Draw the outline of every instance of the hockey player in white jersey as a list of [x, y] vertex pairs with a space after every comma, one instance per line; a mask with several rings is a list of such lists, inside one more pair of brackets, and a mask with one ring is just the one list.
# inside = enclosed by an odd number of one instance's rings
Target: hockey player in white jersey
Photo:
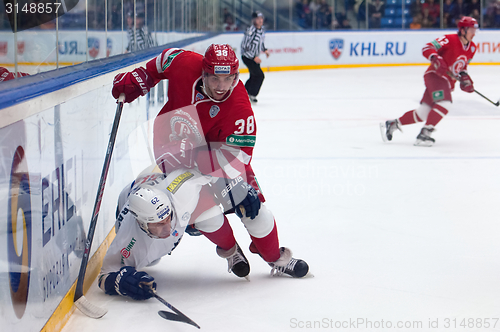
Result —
[[[155, 173], [142, 176], [124, 189], [119, 198], [119, 213], [115, 226], [117, 234], [104, 259], [99, 278], [99, 286], [106, 294], [128, 296], [137, 300], [149, 299], [152, 295], [147, 288], [156, 289], [154, 278], [145, 272], [139, 270], [157, 263], [161, 257], [171, 253], [179, 243], [186, 230], [196, 230], [217, 245], [217, 254], [228, 261], [228, 270], [239, 277], [247, 277], [250, 271], [249, 263], [236, 241], [232, 232], [227, 236], [229, 225], [219, 203], [223, 206], [228, 203], [221, 196], [229, 197], [241, 203], [237, 206], [238, 214], [246, 226], [253, 223], [259, 228], [259, 220], [269, 213], [265, 207], [261, 206], [255, 190], [248, 191], [248, 184], [235, 182], [230, 186], [224, 186], [221, 194], [219, 180], [210, 176], [205, 176], [193, 169], [177, 169], [169, 174]], [[289, 249], [282, 248], [283, 254], [279, 261], [270, 264], [274, 273], [285, 273], [295, 277], [301, 277], [307, 274], [308, 266], [304, 261], [292, 258]], [[241, 210], [246, 209], [251, 213], [252, 217], [243, 217]]]
[[[219, 224], [223, 218], [222, 210], [214, 203], [213, 199], [200, 199], [200, 191], [204, 190], [204, 186], [213, 179], [209, 176], [204, 176], [194, 170], [179, 169], [172, 172], [167, 176], [162, 173], [152, 173], [141, 177], [125, 188], [120, 195], [118, 204], [119, 212], [115, 225], [116, 236], [109, 248], [103, 262], [99, 278], [99, 286], [106, 294], [113, 295], [117, 294], [139, 300], [148, 299], [153, 295], [144, 287], [157, 288], [153, 277], [140, 270], [147, 266], [154, 265], [164, 256], [172, 252], [179, 243], [189, 223], [196, 223], [198, 228], [209, 230], [215, 224]], [[235, 274], [245, 276], [249, 274], [249, 265], [237, 243], [229, 260], [239, 260], [231, 263]]]

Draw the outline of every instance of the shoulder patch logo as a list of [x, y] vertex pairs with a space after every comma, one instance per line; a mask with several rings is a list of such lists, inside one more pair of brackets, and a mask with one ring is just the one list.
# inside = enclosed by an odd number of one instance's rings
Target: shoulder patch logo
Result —
[[198, 91], [195, 97], [195, 101], [203, 100], [205, 97], [199, 92]]
[[175, 194], [178, 190], [182, 184], [191, 178], [194, 177], [194, 174], [188, 171], [178, 176], [171, 182], [167, 188], [172, 194]]
[[256, 140], [256, 136], [254, 135], [233, 135], [235, 134], [228, 136], [226, 139], [226, 144], [234, 146], [245, 147], [254, 147]]
[[162, 70], [164, 71], [170, 66], [172, 62], [175, 57], [183, 52], [183, 50], [179, 50], [179, 51], [174, 52], [167, 57], [164, 61], [162, 65]]
[[210, 107], [209, 114], [212, 119], [213, 118], [217, 115], [220, 110], [219, 106], [215, 105], [214, 105]]

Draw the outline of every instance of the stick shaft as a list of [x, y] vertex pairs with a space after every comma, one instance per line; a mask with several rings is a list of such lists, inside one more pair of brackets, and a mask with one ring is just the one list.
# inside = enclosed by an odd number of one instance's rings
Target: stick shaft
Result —
[[100, 209], [104, 189], [113, 151], [121, 115], [123, 108], [123, 100], [119, 100], [116, 111], [113, 125], [109, 141], [105, 159], [99, 183], [91, 220], [85, 244], [85, 248], [82, 259], [79, 273], [75, 292], [74, 303], [83, 295], [83, 284], [93, 238]]
[[500, 102], [496, 102], [496, 103], [491, 100], [476, 90], [473, 91], [475, 92], [482, 97], [491, 103], [498, 107], [500, 104]]

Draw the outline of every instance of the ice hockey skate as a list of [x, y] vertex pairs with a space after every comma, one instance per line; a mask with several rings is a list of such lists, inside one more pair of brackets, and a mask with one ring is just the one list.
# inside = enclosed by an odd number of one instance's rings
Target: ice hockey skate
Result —
[[280, 247], [280, 258], [276, 261], [268, 264], [272, 267], [271, 274], [273, 276], [280, 276], [284, 274], [290, 275], [292, 277], [297, 278], [301, 278], [307, 275], [309, 270], [308, 264], [304, 261], [300, 259], [293, 258], [291, 250], [285, 247]]
[[228, 273], [233, 272], [236, 276], [240, 277], [244, 277], [249, 281], [248, 275], [250, 271], [250, 267], [248, 261], [242, 251], [239, 245], [236, 243], [234, 247], [228, 250], [224, 250], [217, 246], [217, 254], [221, 257], [227, 259], [228, 263]]
[[431, 137], [432, 132], [435, 130], [432, 126], [424, 126], [421, 130], [421, 131], [417, 137], [416, 142], [413, 144], [416, 146], [423, 146], [428, 147], [432, 146], [435, 142], [435, 139]]
[[256, 97], [257, 96], [249, 95], [250, 102], [253, 104], [256, 104], [258, 101]]
[[398, 119], [393, 119], [395, 120], [388, 120], [384, 123], [380, 123], [380, 127], [382, 138], [384, 142], [391, 141], [393, 136], [394, 131], [398, 130], [402, 132], [401, 125]]

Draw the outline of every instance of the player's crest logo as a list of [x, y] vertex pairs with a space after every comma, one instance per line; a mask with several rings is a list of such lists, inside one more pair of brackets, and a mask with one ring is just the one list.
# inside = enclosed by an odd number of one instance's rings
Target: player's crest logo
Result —
[[211, 118], [213, 118], [217, 115], [220, 110], [220, 109], [217, 105], [213, 105], [210, 109], [209, 113]]
[[96, 58], [99, 52], [100, 45], [99, 40], [98, 38], [93, 37], [89, 37], [88, 40], [88, 49], [89, 54], [92, 58]]
[[467, 59], [468, 58], [464, 55], [460, 55], [457, 59], [452, 65], [452, 73], [456, 76], [458, 76], [460, 72], [461, 72], [466, 69], [465, 68], [468, 62]]
[[344, 47], [344, 40], [342, 39], [332, 39], [331, 41], [330, 39], [329, 45], [330, 51], [335, 60], [337, 60], [341, 55], [343, 51]]

